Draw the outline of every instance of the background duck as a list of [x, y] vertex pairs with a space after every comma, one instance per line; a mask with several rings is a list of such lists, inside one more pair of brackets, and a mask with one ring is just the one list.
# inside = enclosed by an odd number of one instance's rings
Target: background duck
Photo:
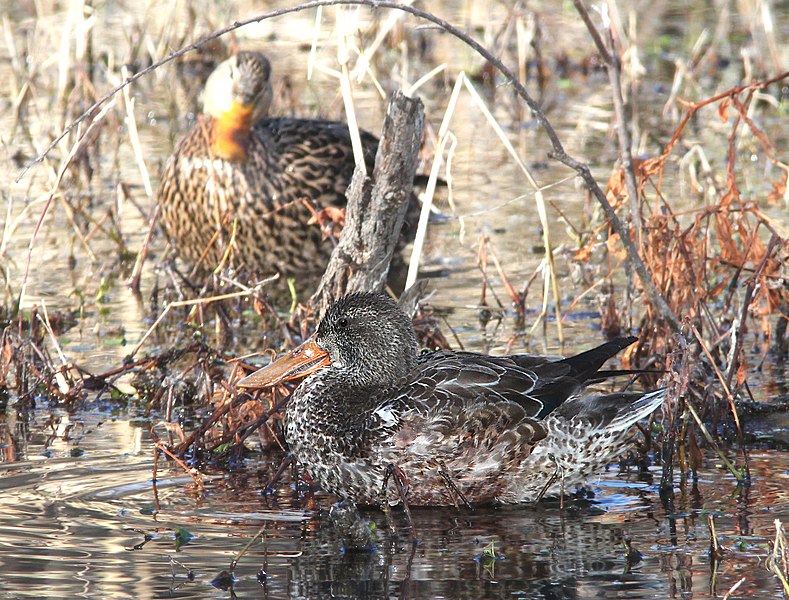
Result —
[[[220, 263], [230, 245], [229, 265], [246, 274], [265, 275], [277, 272], [300, 279], [323, 271], [333, 246], [318, 226], [307, 224], [313, 214], [304, 201], [309, 202], [316, 211], [329, 207], [343, 208], [346, 202], [345, 192], [354, 171], [354, 159], [348, 127], [345, 123], [321, 120], [267, 117], [272, 98], [271, 65], [260, 52], [240, 52], [219, 65], [208, 78], [204, 93], [204, 115], [179, 144], [163, 170], [157, 199], [161, 206], [161, 220], [165, 231], [180, 258], [192, 266], [199, 264], [205, 272]], [[378, 140], [371, 134], [360, 131], [368, 173], [372, 171]]]
[[[286, 410], [286, 441], [313, 479], [330, 492], [362, 504], [377, 504], [387, 470], [405, 486], [407, 503], [414, 505], [517, 503], [532, 501], [544, 493], [554, 494], [570, 491], [624, 450], [632, 426], [662, 404], [666, 392], [604, 394], [583, 392], [584, 385], [600, 376], [599, 367], [620, 350], [634, 342], [635, 338], [620, 338], [583, 353], [558, 361], [527, 355], [497, 357], [465, 352], [440, 351], [420, 354], [410, 321], [394, 301], [381, 294], [361, 293], [344, 296], [328, 310], [315, 335], [285, 357], [239, 382], [242, 387], [253, 388], [276, 384], [310, 374], [293, 393]], [[389, 491], [390, 502], [399, 498]]]

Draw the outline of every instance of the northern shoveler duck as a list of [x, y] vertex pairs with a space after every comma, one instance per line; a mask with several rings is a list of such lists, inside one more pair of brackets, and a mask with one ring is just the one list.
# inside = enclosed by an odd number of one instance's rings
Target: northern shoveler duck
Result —
[[[302, 463], [314, 481], [330, 492], [362, 504], [377, 504], [388, 474], [395, 476], [408, 504], [436, 506], [458, 504], [522, 503], [538, 499], [544, 492], [554, 495], [571, 489], [620, 454], [626, 446], [631, 426], [660, 407], [666, 392], [601, 394], [582, 391], [585, 384], [605, 375], [599, 370], [603, 363], [637, 338], [621, 338], [561, 361], [528, 355], [490, 356], [467, 352], [439, 351], [420, 354], [410, 320], [390, 298], [380, 294], [358, 293], [343, 297], [328, 310], [313, 337], [281, 359], [240, 381], [244, 388], [265, 387], [310, 374], [294, 391], [285, 411], [286, 439], [297, 460]], [[393, 488], [387, 492], [390, 503], [398, 501]]]
[[[321, 120], [267, 117], [272, 98], [271, 67], [265, 56], [257, 52], [240, 52], [219, 65], [208, 78], [204, 92], [204, 115], [178, 146], [163, 171], [157, 195], [165, 232], [181, 258], [192, 266], [201, 263], [205, 272], [219, 264], [232, 242], [231, 265], [243, 273], [268, 274], [279, 272], [285, 276], [323, 273], [333, 247], [332, 240], [326, 239], [319, 226], [307, 225], [312, 213], [305, 200], [317, 211], [330, 207], [345, 207], [345, 192], [350, 182], [355, 165], [348, 127], [344, 123]], [[374, 135], [360, 131], [367, 172], [372, 172], [378, 141]]]

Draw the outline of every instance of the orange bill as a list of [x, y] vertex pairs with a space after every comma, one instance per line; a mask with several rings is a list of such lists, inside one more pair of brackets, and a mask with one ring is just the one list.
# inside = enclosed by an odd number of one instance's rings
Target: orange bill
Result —
[[317, 345], [314, 338], [310, 338], [286, 355], [246, 377], [237, 383], [240, 388], [255, 389], [274, 386], [284, 382], [302, 378], [330, 364], [330, 359], [328, 353]]

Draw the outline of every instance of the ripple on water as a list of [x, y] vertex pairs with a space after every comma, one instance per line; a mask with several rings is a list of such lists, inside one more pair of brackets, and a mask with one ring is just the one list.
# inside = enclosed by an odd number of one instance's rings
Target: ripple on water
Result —
[[[722, 594], [743, 575], [749, 577], [751, 592], [758, 588], [779, 592], [776, 582], [761, 565], [777, 517], [789, 518], [789, 457], [775, 450], [751, 453], [752, 486], [739, 492], [734, 478], [715, 468], [715, 457], [711, 455], [697, 485], [676, 485], [673, 512], [663, 510], [655, 486], [660, 470], [621, 472], [614, 466], [593, 481], [594, 501], [585, 504], [548, 502], [538, 507], [510, 507], [469, 511], [414, 509], [418, 545], [410, 545], [401, 512], [394, 511], [402, 537], [392, 542], [382, 513], [370, 510], [362, 515], [373, 523], [379, 551], [370, 554], [347, 553], [319, 509], [328, 507], [332, 499], [319, 494], [314, 500], [300, 494], [285, 480], [272, 496], [259, 493], [280, 457], [261, 456], [247, 461], [231, 472], [206, 473], [204, 491], [168, 461], [160, 460], [156, 496], [152, 482], [152, 442], [119, 419], [94, 429], [80, 441], [81, 456], [72, 457], [67, 444], [50, 457], [0, 465], [0, 574], [5, 588], [16, 596], [163, 597], [201, 598], [218, 593], [209, 583], [266, 523], [265, 537], [252, 544], [236, 569], [236, 592], [254, 596], [262, 592], [257, 576], [261, 568], [270, 576], [265, 585], [270, 598], [301, 596], [315, 598], [344, 594], [354, 597], [555, 597], [668, 598], [673, 585], [695, 591], [704, 598], [709, 586], [707, 513], [715, 514], [719, 537], [730, 558], [720, 566], [717, 584]], [[627, 536], [644, 557], [635, 565], [626, 564], [622, 542]], [[179, 527], [193, 536], [177, 551], [175, 538]], [[195, 577], [189, 581], [185, 568], [191, 569]]]

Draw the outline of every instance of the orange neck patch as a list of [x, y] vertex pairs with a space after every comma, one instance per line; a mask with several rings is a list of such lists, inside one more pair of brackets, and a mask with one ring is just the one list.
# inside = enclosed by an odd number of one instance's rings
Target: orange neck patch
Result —
[[233, 102], [232, 107], [220, 116], [215, 118], [215, 132], [212, 147], [215, 157], [234, 162], [246, 162], [252, 122], [253, 106]]

